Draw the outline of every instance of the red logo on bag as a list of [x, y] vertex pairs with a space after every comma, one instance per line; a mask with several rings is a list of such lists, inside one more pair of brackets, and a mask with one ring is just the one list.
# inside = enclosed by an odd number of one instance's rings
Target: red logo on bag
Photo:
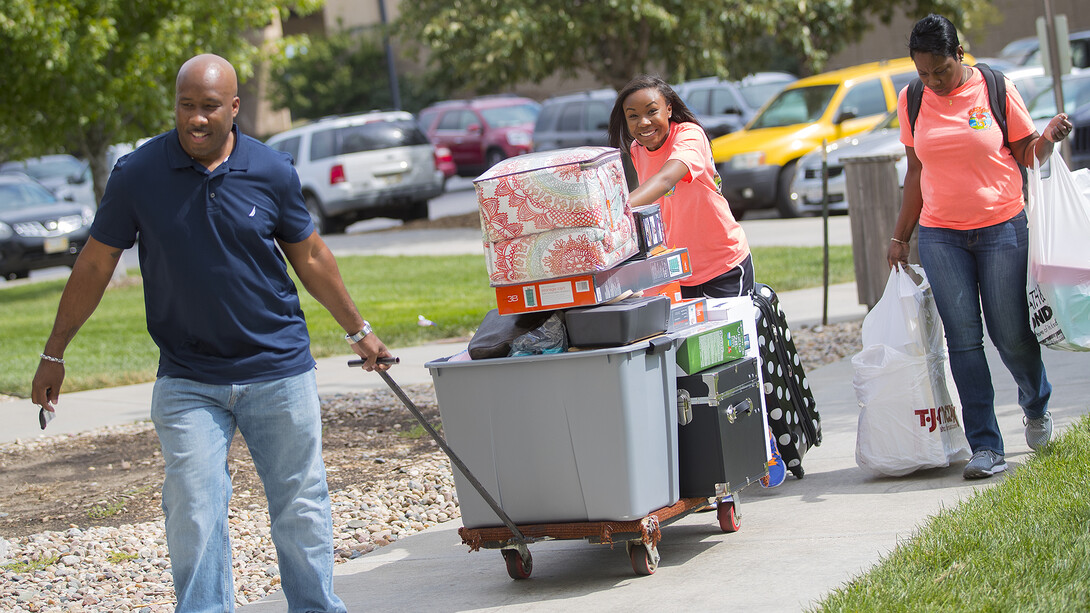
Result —
[[929, 432], [934, 432], [939, 425], [945, 426], [941, 429], [945, 431], [958, 425], [956, 410], [954, 406], [950, 405], [945, 405], [941, 407], [915, 410], [914, 412], [920, 419], [920, 427], [927, 427]]

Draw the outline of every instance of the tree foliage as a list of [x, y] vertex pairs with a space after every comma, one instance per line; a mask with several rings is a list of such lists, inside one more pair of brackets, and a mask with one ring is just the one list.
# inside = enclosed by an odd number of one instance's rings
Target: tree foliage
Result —
[[740, 77], [769, 66], [768, 40], [787, 55], [796, 57], [803, 73], [821, 71], [830, 56], [860, 38], [875, 17], [887, 23], [897, 10], [909, 15], [943, 14], [967, 31], [991, 0], [909, 0], [899, 3], [880, 0], [417, 0], [400, 4], [401, 13], [395, 25], [401, 40], [418, 42], [434, 72], [448, 87], [495, 91], [520, 82], [539, 81], [552, 76], [572, 76], [583, 70], [618, 89], [638, 72], [658, 72], [673, 80], [712, 75]]
[[0, 0], [0, 48], [6, 52], [0, 75], [5, 90], [0, 98], [0, 144], [12, 158], [68, 150], [90, 161], [97, 195], [101, 196], [109, 170], [106, 165], [107, 148], [114, 143], [132, 142], [168, 129], [172, 123], [174, 81], [178, 68], [188, 57], [205, 52], [217, 53], [232, 61], [242, 80], [252, 75], [261, 50], [244, 35], [269, 24], [278, 14], [287, 15], [287, 6], [303, 14], [318, 7], [320, 0]]
[[[394, 108], [385, 52], [376, 32], [341, 31], [327, 36], [310, 36], [276, 59], [270, 72], [270, 101], [276, 108], [289, 108], [294, 119], [316, 119], [324, 116], [372, 110], [388, 110]], [[398, 79], [402, 108], [415, 111], [439, 99], [441, 94], [419, 75], [400, 73]]]

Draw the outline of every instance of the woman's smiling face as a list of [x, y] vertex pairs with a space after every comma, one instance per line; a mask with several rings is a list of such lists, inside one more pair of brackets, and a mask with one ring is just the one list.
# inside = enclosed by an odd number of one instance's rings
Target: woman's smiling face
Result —
[[669, 133], [669, 119], [672, 113], [672, 107], [666, 101], [662, 94], [655, 88], [645, 88], [634, 92], [625, 98], [623, 105], [628, 132], [634, 139], [648, 150], [653, 151], [661, 147]]

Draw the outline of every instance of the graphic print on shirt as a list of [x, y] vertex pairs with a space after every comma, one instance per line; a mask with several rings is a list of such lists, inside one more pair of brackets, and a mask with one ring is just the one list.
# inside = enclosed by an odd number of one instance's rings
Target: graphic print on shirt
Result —
[[981, 130], [986, 129], [994, 125], [994, 120], [989, 108], [984, 106], [977, 106], [970, 109], [968, 122], [970, 127], [976, 130]]
[[722, 180], [714, 161], [714, 157], [709, 156], [709, 167], [711, 168], [713, 177], [713, 181], [716, 187], [716, 191], [722, 196]]

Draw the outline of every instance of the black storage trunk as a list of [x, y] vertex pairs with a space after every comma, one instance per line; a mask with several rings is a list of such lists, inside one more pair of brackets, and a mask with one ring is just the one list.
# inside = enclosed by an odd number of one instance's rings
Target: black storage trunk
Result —
[[801, 460], [810, 448], [821, 444], [822, 438], [820, 416], [783, 312], [779, 307], [778, 299], [771, 287], [756, 282], [753, 298], [759, 312], [757, 324], [759, 351], [762, 362], [765, 387], [766, 412], [778, 449], [786, 466], [796, 478], [802, 479], [805, 473]]
[[680, 413], [687, 398], [691, 405], [692, 421], [680, 427], [678, 432], [680, 496], [685, 497], [709, 497], [717, 495], [716, 484], [725, 484], [722, 493], [736, 492], [768, 474], [766, 454], [766, 425], [761, 410], [761, 392], [756, 358], [743, 358], [691, 375], [679, 377], [677, 381]]
[[570, 309], [565, 312], [565, 324], [570, 345], [574, 347], [606, 347], [623, 345], [665, 332], [669, 322], [670, 300], [667, 296], [658, 295], [649, 297], [630, 298], [610, 304], [588, 307]]

